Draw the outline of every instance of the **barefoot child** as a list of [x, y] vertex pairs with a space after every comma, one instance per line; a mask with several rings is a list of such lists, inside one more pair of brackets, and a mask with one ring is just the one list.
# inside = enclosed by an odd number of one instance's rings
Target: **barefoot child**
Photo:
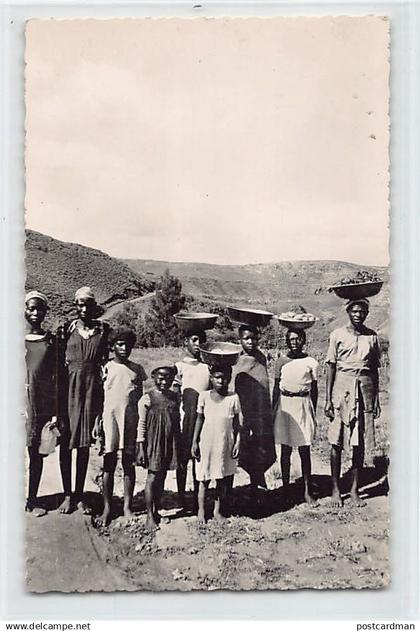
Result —
[[265, 471], [275, 462], [275, 455], [272, 412], [267, 365], [265, 357], [258, 347], [258, 329], [247, 325], [242, 325], [239, 329], [240, 342], [243, 350], [235, 367], [235, 390], [238, 394], [244, 419], [244, 430], [250, 434], [242, 441], [239, 461], [239, 465], [249, 473], [251, 484], [251, 490], [254, 495], [258, 489], [266, 489]]
[[145, 489], [145, 495], [147, 511], [146, 527], [152, 531], [157, 529], [160, 519], [159, 510], [167, 472], [178, 468], [180, 460], [180, 430], [179, 395], [170, 389], [176, 373], [176, 368], [172, 366], [162, 366], [154, 369], [152, 375], [155, 386], [151, 391], [142, 396], [139, 402], [139, 419], [137, 459], [137, 463], [148, 470]]
[[138, 402], [142, 395], [143, 383], [147, 377], [143, 368], [140, 364], [132, 362], [129, 358], [136, 341], [136, 335], [131, 329], [122, 327], [111, 332], [109, 338], [110, 346], [114, 353], [114, 358], [104, 367], [104, 404], [102, 422], [105, 441], [103, 467], [103, 485], [104, 507], [103, 513], [97, 520], [97, 524], [105, 526], [110, 523], [111, 518], [114, 477], [117, 462], [118, 450], [122, 450], [122, 464], [124, 475], [124, 517], [132, 517], [132, 503], [135, 481], [135, 471], [134, 467], [136, 443], [138, 420]]
[[231, 489], [231, 483], [237, 467], [237, 459], [239, 454], [240, 440], [241, 409], [238, 394], [227, 391], [231, 379], [232, 368], [224, 366], [213, 366], [210, 370], [210, 375], [212, 390], [201, 392], [199, 396], [197, 410], [198, 414], [194, 435], [192, 449], [192, 456], [197, 460], [197, 479], [199, 483], [198, 504], [199, 502], [198, 517], [199, 523], [205, 523], [205, 504], [206, 494], [210, 481], [216, 481], [214, 513], [214, 518], [220, 521], [224, 520], [224, 503]]
[[286, 335], [286, 342], [289, 350], [286, 356], [281, 356], [277, 359], [275, 367], [275, 380], [273, 392], [273, 409], [275, 414], [274, 429], [275, 444], [277, 456], [281, 467], [282, 479], [286, 502], [289, 498], [290, 464], [292, 449], [297, 447], [300, 455], [304, 487], [304, 500], [311, 505], [317, 505], [310, 492], [311, 465], [310, 448], [314, 438], [316, 425], [315, 414], [318, 396], [317, 379], [318, 362], [313, 358], [309, 357], [303, 350], [306, 340], [306, 335], [303, 330], [295, 332], [289, 329]]
[[[109, 325], [96, 319], [98, 308], [93, 291], [88, 287], [82, 287], [75, 293], [75, 302], [78, 318], [60, 328], [60, 334], [65, 346], [65, 357], [68, 370], [68, 441], [61, 446], [60, 460], [65, 498], [59, 509], [63, 514], [71, 512], [74, 500], [75, 506], [85, 514], [91, 514], [91, 509], [87, 504], [84, 497], [84, 487], [89, 459], [89, 451], [92, 440], [92, 431], [96, 420], [102, 415], [103, 397], [103, 389], [101, 369], [108, 359], [108, 341]], [[71, 453], [73, 449], [77, 449], [75, 494], [71, 499]]]
[[185, 357], [180, 361], [176, 363], [177, 373], [174, 382], [174, 389], [180, 390], [182, 397], [181, 438], [181, 464], [177, 471], [177, 482], [180, 505], [185, 509], [185, 492], [188, 462], [192, 458], [192, 472], [194, 487], [194, 503], [193, 512], [197, 511], [197, 500], [198, 486], [196, 478], [196, 468], [195, 461], [191, 455], [191, 451], [195, 426], [197, 417], [197, 405], [199, 393], [210, 388], [210, 383], [208, 366], [201, 361], [199, 347], [206, 342], [206, 333], [202, 331], [185, 336], [184, 344], [186, 352]]
[[349, 300], [345, 308], [349, 319], [349, 324], [333, 331], [330, 336], [329, 347], [326, 361], [327, 365], [327, 386], [325, 414], [331, 419], [328, 436], [331, 447], [332, 501], [334, 506], [341, 507], [343, 503], [339, 487], [342, 448], [348, 443], [353, 449], [351, 472], [352, 482], [350, 496], [355, 505], [363, 505], [358, 492], [359, 475], [363, 465], [365, 451], [372, 452], [375, 445], [374, 420], [380, 416], [378, 368], [380, 364], [380, 354], [377, 333], [364, 325], [369, 309], [369, 301], [365, 299]]
[[27, 395], [26, 416], [26, 440], [29, 456], [29, 489], [25, 510], [38, 517], [45, 515], [47, 511], [39, 504], [37, 497], [43, 466], [43, 458], [39, 452], [41, 433], [43, 428], [47, 422], [57, 422], [58, 408], [58, 395], [57, 378], [58, 374], [57, 357], [57, 342], [55, 336], [41, 328], [48, 309], [47, 299], [45, 295], [37, 291], [30, 291], [25, 298], [25, 316], [28, 326], [28, 331], [25, 338], [26, 356], [26, 391]]

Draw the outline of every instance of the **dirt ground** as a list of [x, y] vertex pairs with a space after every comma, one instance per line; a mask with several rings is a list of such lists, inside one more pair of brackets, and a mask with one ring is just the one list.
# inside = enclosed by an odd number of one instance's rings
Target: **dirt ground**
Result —
[[[381, 588], [389, 583], [388, 546], [388, 489], [385, 463], [381, 460], [364, 472], [363, 491], [367, 506], [359, 508], [351, 507], [348, 499], [341, 510], [335, 510], [327, 504], [330, 491], [328, 464], [313, 454], [314, 488], [321, 504], [315, 509], [300, 502], [299, 459], [293, 455], [294, 505], [286, 511], [282, 499], [278, 469], [275, 464], [268, 473], [269, 491], [263, 495], [260, 505], [255, 509], [250, 502], [248, 480], [245, 472], [239, 470], [236, 476], [232, 507], [233, 515], [222, 526], [210, 519], [205, 526], [199, 526], [194, 516], [178, 517], [175, 476], [169, 473], [163, 504], [163, 514], [170, 518], [154, 535], [145, 530], [144, 472], [138, 468], [135, 501], [136, 518], [127, 520], [121, 516], [122, 477], [120, 468], [116, 477], [116, 515], [109, 528], [99, 530], [94, 527], [90, 518], [77, 512], [67, 516], [60, 515], [56, 509], [61, 499], [57, 493], [58, 465], [56, 454], [47, 458], [40, 494], [49, 510], [48, 516], [36, 518], [29, 514], [27, 518], [27, 583], [29, 591], [41, 592], [54, 591], [214, 590], [223, 589], [236, 590], [364, 588]], [[88, 476], [89, 499], [97, 512], [102, 508], [95, 479], [100, 471], [101, 460], [93, 450]], [[211, 500], [208, 507], [211, 514]]]

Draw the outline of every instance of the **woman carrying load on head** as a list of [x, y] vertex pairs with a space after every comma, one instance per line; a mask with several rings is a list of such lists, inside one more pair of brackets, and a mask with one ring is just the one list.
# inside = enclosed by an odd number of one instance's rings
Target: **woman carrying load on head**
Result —
[[326, 361], [327, 365], [327, 387], [325, 413], [331, 420], [328, 436], [331, 446], [332, 504], [338, 508], [343, 504], [339, 487], [342, 448], [347, 444], [351, 446], [353, 450], [351, 473], [352, 474], [351, 499], [357, 505], [363, 505], [358, 493], [359, 475], [363, 465], [365, 453], [371, 452], [375, 446], [374, 419], [380, 416], [378, 369], [380, 365], [380, 352], [377, 333], [363, 324], [369, 312], [369, 301], [365, 298], [349, 301], [345, 306], [349, 320], [348, 325], [337, 329], [331, 333]]
[[318, 396], [317, 378], [318, 362], [304, 351], [306, 340], [305, 330], [299, 330], [287, 329], [286, 342], [288, 349], [287, 355], [280, 355], [276, 361], [275, 368], [275, 381], [273, 391], [273, 409], [275, 414], [274, 429], [276, 452], [281, 469], [283, 488], [286, 503], [290, 502], [289, 492], [291, 455], [293, 448], [297, 448], [300, 456], [304, 489], [304, 500], [312, 506], [318, 505], [311, 494], [311, 460], [310, 449], [315, 436], [316, 424], [316, 411]]
[[68, 434], [66, 444], [62, 445], [60, 460], [65, 498], [59, 510], [65, 514], [72, 510], [71, 491], [71, 449], [77, 449], [75, 493], [74, 500], [75, 506], [86, 514], [90, 514], [91, 510], [86, 503], [83, 496], [89, 456], [89, 450], [92, 440], [92, 432], [95, 422], [102, 412], [103, 402], [103, 389], [101, 369], [108, 359], [108, 343], [109, 325], [96, 319], [98, 308], [93, 291], [90, 287], [82, 287], [76, 291], [75, 302], [78, 318], [60, 328], [60, 333], [65, 345], [65, 358], [68, 371]]
[[275, 461], [275, 454], [273, 428], [273, 422], [267, 366], [265, 356], [258, 347], [258, 331], [254, 326], [242, 325], [239, 329], [240, 342], [243, 349], [234, 370], [235, 390], [239, 397], [244, 420], [244, 434], [239, 457], [239, 466], [246, 470], [250, 476], [251, 491], [254, 495], [258, 489], [265, 490], [267, 487], [265, 477], [265, 472]]

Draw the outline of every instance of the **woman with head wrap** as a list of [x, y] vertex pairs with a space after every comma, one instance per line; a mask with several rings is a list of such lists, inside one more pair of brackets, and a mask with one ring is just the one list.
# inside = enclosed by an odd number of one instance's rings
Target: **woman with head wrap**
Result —
[[75, 300], [78, 318], [61, 328], [61, 335], [65, 345], [65, 358], [68, 371], [68, 441], [61, 449], [61, 465], [65, 498], [59, 510], [65, 514], [72, 510], [71, 491], [71, 449], [77, 449], [75, 493], [74, 500], [77, 508], [89, 515], [91, 510], [84, 500], [84, 487], [89, 457], [89, 450], [92, 440], [92, 432], [95, 421], [102, 413], [103, 399], [103, 390], [101, 368], [108, 359], [108, 325], [96, 319], [98, 308], [93, 291], [90, 287], [82, 287], [76, 291]]
[[331, 420], [328, 436], [331, 447], [331, 468], [333, 489], [332, 502], [334, 506], [339, 507], [343, 504], [339, 487], [342, 450], [346, 443], [353, 448], [351, 499], [356, 505], [362, 505], [358, 492], [359, 474], [364, 462], [365, 452], [371, 452], [375, 445], [374, 419], [380, 417], [378, 368], [380, 364], [380, 354], [377, 333], [365, 326], [364, 322], [369, 312], [369, 301], [366, 299], [350, 300], [346, 305], [349, 321], [348, 325], [337, 329], [331, 333], [326, 361], [327, 367], [327, 387], [325, 413]]
[[48, 308], [46, 295], [38, 291], [29, 291], [25, 297], [25, 317], [28, 327], [25, 338], [26, 356], [26, 440], [29, 456], [29, 487], [26, 510], [37, 516], [45, 515], [47, 510], [39, 504], [37, 497], [43, 466], [43, 458], [39, 451], [42, 430], [49, 422], [51, 430], [58, 420], [57, 355], [56, 337], [42, 327]]

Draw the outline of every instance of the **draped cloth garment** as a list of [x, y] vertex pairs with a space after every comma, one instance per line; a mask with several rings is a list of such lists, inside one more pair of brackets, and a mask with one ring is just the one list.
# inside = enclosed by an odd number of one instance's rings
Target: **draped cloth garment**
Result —
[[249, 429], [251, 433], [242, 439], [239, 460], [239, 465], [249, 473], [256, 471], [266, 471], [275, 461], [275, 454], [273, 428], [273, 417], [271, 405], [267, 367], [265, 357], [261, 351], [257, 350], [256, 354], [252, 356], [245, 353], [241, 354], [234, 368], [234, 374], [235, 390], [239, 396], [244, 422], [245, 429]]

